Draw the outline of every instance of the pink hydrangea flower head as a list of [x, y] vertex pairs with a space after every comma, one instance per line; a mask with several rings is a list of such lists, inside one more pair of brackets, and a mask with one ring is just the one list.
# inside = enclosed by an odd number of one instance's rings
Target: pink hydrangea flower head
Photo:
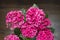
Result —
[[27, 22], [23, 22], [25, 23], [20, 27], [23, 28], [24, 28], [28, 27], [28, 23]]
[[52, 30], [46, 29], [45, 30], [41, 30], [38, 34], [36, 38], [36, 40], [53, 40], [54, 38], [54, 34], [50, 31]]
[[46, 18], [42, 21], [42, 25], [46, 26], [50, 26], [51, 25], [51, 21], [47, 18]]
[[43, 19], [44, 19], [45, 15], [44, 11], [43, 10], [38, 8], [39, 7], [31, 7], [27, 10], [26, 15], [26, 21], [29, 21], [27, 22], [31, 24], [33, 22], [35, 25], [40, 24]]
[[21, 26], [24, 22], [24, 17], [22, 11], [18, 10], [15, 10], [8, 12], [6, 16], [6, 25], [8, 26], [7, 29], [10, 25], [10, 28], [15, 29], [13, 28], [20, 27], [20, 24]]
[[32, 38], [36, 36], [37, 30], [36, 28], [31, 25], [27, 24], [28, 25], [24, 25], [24, 26], [21, 30], [21, 32], [23, 36], [23, 37]]
[[13, 34], [11, 34], [7, 36], [3, 39], [6, 40], [20, 40], [18, 36]]
[[42, 25], [39, 25], [37, 29], [40, 31], [41, 30], [45, 29], [47, 27], [45, 26], [41, 24]]
[[38, 30], [40, 30], [51, 26], [51, 23], [49, 19], [48, 18], [44, 18], [46, 19], [42, 20], [41, 24], [38, 26]]

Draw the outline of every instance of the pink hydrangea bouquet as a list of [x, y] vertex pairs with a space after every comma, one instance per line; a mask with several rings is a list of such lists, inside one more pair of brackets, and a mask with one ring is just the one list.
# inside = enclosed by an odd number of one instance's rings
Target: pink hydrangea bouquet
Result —
[[48, 18], [48, 14], [43, 11], [43, 9], [39, 9], [35, 4], [26, 11], [24, 9], [18, 10], [13, 10], [7, 13], [6, 18], [6, 28], [8, 28], [14, 32], [10, 34], [8, 36], [4, 37], [4, 40], [54, 40], [54, 29], [55, 28], [51, 27], [51, 22]]

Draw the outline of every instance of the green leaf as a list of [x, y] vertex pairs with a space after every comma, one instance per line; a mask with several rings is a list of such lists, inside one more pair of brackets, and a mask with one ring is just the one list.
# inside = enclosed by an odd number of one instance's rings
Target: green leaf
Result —
[[33, 4], [33, 7], [39, 7], [35, 4]]
[[22, 36], [22, 34], [19, 35], [21, 36], [19, 36], [21, 40], [36, 40], [35, 36], [34, 38], [27, 38]]
[[21, 10], [24, 14], [24, 20], [26, 23], [26, 11], [23, 7]]
[[18, 37], [21, 33], [19, 28], [15, 28], [14, 30], [14, 34], [18, 35]]
[[32, 40], [29, 38], [23, 37], [21, 33], [19, 37], [23, 40]]
[[52, 32], [53, 34], [55, 30], [54, 28], [50, 28]]
[[22, 34], [21, 34], [18, 36], [23, 38]]
[[29, 38], [25, 38], [25, 40], [32, 40]]
[[32, 38], [25, 38], [25, 40], [36, 40], [36, 37]]
[[46, 12], [46, 18], [48, 18], [48, 14]]
[[36, 40], [36, 37], [35, 37], [30, 40]]
[[24, 40], [24, 36], [23, 38], [22, 34], [20, 34], [19, 37], [21, 40]]
[[21, 10], [25, 15], [26, 11], [23, 7]]
[[26, 22], [26, 17], [24, 17], [24, 21]]
[[24, 40], [22, 39], [24, 38], [20, 37], [19, 36], [20, 40]]

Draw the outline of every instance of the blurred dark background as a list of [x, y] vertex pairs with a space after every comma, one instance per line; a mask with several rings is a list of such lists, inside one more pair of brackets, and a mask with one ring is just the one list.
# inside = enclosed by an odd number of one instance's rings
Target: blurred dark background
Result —
[[3, 3], [7, 4], [11, 4], [9, 3], [13, 4], [11, 3], [16, 4], [25, 4], [23, 5], [28, 4], [26, 5], [36, 3], [38, 4], [43, 3], [48, 3], [59, 4], [60, 2], [60, 0], [0, 0], [0, 4], [5, 4]]
[[60, 40], [60, 0], [0, 0], [0, 40], [4, 40], [2, 39], [7, 35], [11, 33], [11, 31], [10, 30], [6, 28], [5, 21], [5, 17], [8, 11], [18, 9], [25, 8], [26, 10], [35, 3], [36, 4], [40, 7], [39, 8], [43, 9], [46, 14], [47, 12], [49, 16], [49, 20], [50, 19], [52, 23], [52, 27], [54, 27], [56, 29], [54, 34], [55, 36], [54, 40]]

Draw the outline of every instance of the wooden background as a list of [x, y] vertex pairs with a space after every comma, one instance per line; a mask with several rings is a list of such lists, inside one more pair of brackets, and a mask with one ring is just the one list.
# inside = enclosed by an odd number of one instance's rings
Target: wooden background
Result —
[[55, 40], [60, 40], [60, 3], [59, 5], [60, 1], [58, 0], [48, 0], [50, 1], [46, 0], [47, 1], [43, 0], [42, 1], [40, 0], [36, 1], [32, 0], [34, 1], [30, 0], [29, 1], [25, 0], [20, 0], [18, 1], [14, 0], [16, 1], [12, 0], [0, 0], [0, 40], [4, 40], [2, 39], [7, 35], [11, 33], [11, 31], [10, 30], [6, 28], [5, 21], [5, 17], [8, 11], [12, 10], [17, 9], [25, 8], [26, 10], [31, 6], [32, 6], [33, 3], [36, 3], [39, 7], [39, 8], [43, 9], [46, 14], [47, 12], [49, 16], [49, 20], [50, 19], [52, 23], [52, 28], [53, 26], [56, 30], [55, 31]]

